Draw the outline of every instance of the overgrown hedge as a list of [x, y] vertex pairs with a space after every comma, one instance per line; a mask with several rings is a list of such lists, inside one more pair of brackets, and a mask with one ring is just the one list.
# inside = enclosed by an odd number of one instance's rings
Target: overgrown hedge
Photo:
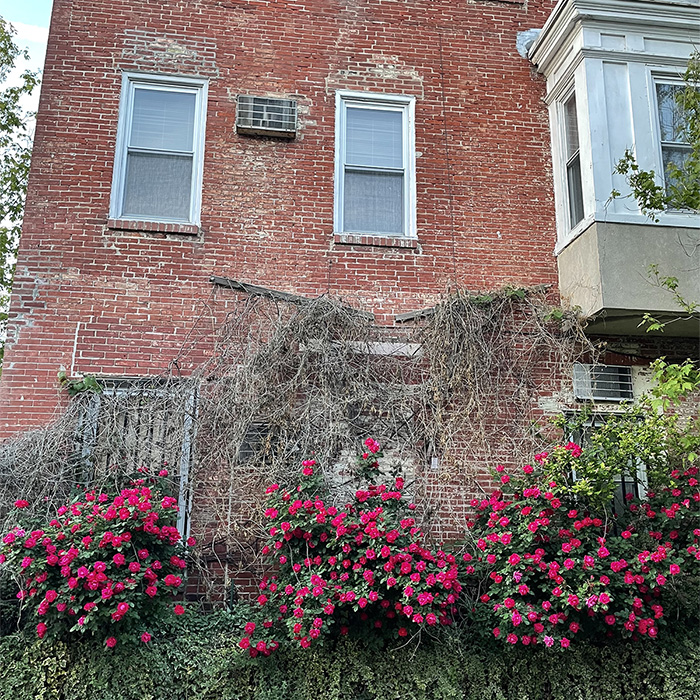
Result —
[[418, 649], [413, 643], [386, 652], [368, 647], [367, 640], [343, 639], [331, 648], [281, 650], [272, 657], [251, 659], [237, 647], [238, 638], [230, 632], [233, 620], [225, 614], [187, 615], [186, 619], [146, 646], [119, 646], [112, 651], [94, 643], [81, 642], [70, 646], [31, 641], [19, 634], [0, 638], [0, 700], [190, 700], [607, 700], [623, 699], [668, 700], [695, 700], [700, 684], [700, 631], [681, 628], [667, 631], [660, 640], [602, 646], [583, 645], [567, 650], [519, 648], [507, 649], [453, 633], [438, 643], [424, 641]]

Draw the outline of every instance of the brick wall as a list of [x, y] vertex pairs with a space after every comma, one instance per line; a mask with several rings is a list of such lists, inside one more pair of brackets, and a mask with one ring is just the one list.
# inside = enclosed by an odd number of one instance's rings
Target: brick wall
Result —
[[[116, 375], [156, 374], [174, 366], [185, 375], [206, 356], [208, 331], [227, 314], [231, 291], [211, 287], [210, 275], [221, 275], [307, 296], [333, 294], [374, 313], [379, 323], [391, 325], [395, 314], [433, 305], [449, 288], [488, 289], [507, 284], [556, 284], [554, 223], [548, 129], [542, 80], [515, 50], [516, 32], [543, 25], [553, 2], [469, 2], [457, 0], [240, 1], [55, 0], [3, 377], [0, 386], [0, 436], [46, 422], [65, 399], [55, 383], [57, 370]], [[209, 79], [201, 232], [192, 235], [125, 229], [107, 225], [122, 70], [200, 76]], [[351, 245], [333, 239], [334, 109], [337, 88], [416, 96], [417, 204], [418, 247]], [[296, 98], [300, 109], [300, 134], [292, 141], [236, 135], [235, 98], [242, 93]], [[201, 339], [195, 350], [182, 353], [192, 336]]]

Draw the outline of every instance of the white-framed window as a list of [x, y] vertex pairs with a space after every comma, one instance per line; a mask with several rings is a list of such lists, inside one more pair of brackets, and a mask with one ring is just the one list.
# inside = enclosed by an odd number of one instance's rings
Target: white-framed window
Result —
[[[591, 448], [596, 441], [594, 436], [610, 421], [615, 421], [624, 415], [624, 404], [634, 404], [636, 397], [640, 395], [641, 391], [639, 374], [634, 374], [630, 366], [573, 363], [573, 391], [576, 401], [588, 404], [586, 418], [579, 423], [579, 429], [568, 438], [585, 448]], [[628, 495], [639, 498], [646, 494], [648, 482], [646, 464], [637, 457], [631, 457], [628, 461], [626, 469], [614, 477], [616, 485], [612, 506], [615, 512], [621, 512]], [[571, 473], [574, 480], [578, 479], [575, 470]], [[575, 416], [577, 412], [570, 415]]]
[[196, 224], [200, 223], [202, 172], [207, 94], [207, 80], [198, 78], [128, 73], [123, 76], [110, 211], [110, 218], [144, 221]]
[[565, 166], [568, 220], [569, 228], [573, 229], [584, 217], [583, 195], [579, 135], [576, 95], [573, 91], [564, 101], [562, 105], [563, 140], [563, 153]]
[[334, 227], [337, 233], [416, 237], [415, 133], [414, 128], [415, 98], [411, 96], [337, 91], [336, 96], [336, 142]]
[[679, 103], [678, 97], [685, 88], [683, 83], [655, 76], [654, 81], [656, 112], [658, 120], [658, 132], [664, 181], [667, 193], [672, 183], [672, 178], [669, 172], [669, 165], [673, 164], [681, 170], [692, 149], [688, 141], [687, 120], [687, 115]]

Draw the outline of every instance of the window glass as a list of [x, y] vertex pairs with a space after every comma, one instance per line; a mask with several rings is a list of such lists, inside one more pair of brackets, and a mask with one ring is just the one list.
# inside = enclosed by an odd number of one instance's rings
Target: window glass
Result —
[[341, 95], [339, 101], [339, 126], [336, 157], [336, 227], [339, 232], [390, 235], [394, 236], [411, 235], [413, 218], [412, 191], [413, 184], [412, 121], [410, 116], [413, 105], [413, 99], [400, 96], [376, 96], [353, 93], [346, 98]]
[[681, 85], [657, 83], [656, 87], [658, 103], [660, 128], [662, 141], [681, 142], [685, 142], [685, 129], [686, 125], [683, 111], [678, 104], [677, 97], [683, 88]]
[[686, 161], [691, 152], [691, 147], [687, 140], [687, 121], [685, 112], [678, 103], [678, 97], [684, 88], [681, 84], [656, 83], [656, 89], [662, 157], [667, 193], [673, 183], [673, 178], [669, 170], [671, 164], [682, 170]]
[[578, 123], [576, 109], [576, 100], [574, 95], [565, 104], [566, 147], [566, 152], [567, 160], [576, 154], [579, 150]]
[[404, 173], [371, 172], [346, 170], [344, 195], [345, 227], [347, 231], [399, 234], [404, 232], [403, 217], [404, 203], [403, 199], [404, 181]]
[[206, 82], [198, 79], [170, 78], [164, 76], [128, 75], [124, 81], [110, 213], [111, 217], [146, 221], [198, 223], [200, 206]]
[[403, 116], [400, 111], [394, 111], [348, 107], [346, 118], [346, 164], [395, 168], [403, 168], [403, 143], [402, 128]]
[[137, 218], [175, 219], [185, 221], [189, 219], [192, 171], [192, 156], [178, 156], [147, 153], [130, 152], [127, 161], [122, 216]]
[[143, 148], [163, 150], [192, 152], [196, 101], [196, 94], [136, 88], [134, 92], [133, 111], [130, 144], [130, 148]]

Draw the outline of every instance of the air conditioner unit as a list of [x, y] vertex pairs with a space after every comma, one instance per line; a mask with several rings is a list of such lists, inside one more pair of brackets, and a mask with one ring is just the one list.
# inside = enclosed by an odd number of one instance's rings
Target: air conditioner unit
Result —
[[626, 366], [599, 365], [575, 363], [573, 369], [573, 378], [574, 392], [576, 399], [581, 400], [620, 402], [634, 399], [633, 390], [631, 368]]
[[297, 129], [297, 105], [295, 100], [239, 95], [237, 102], [236, 130], [240, 134], [273, 136], [284, 138], [295, 138]]

